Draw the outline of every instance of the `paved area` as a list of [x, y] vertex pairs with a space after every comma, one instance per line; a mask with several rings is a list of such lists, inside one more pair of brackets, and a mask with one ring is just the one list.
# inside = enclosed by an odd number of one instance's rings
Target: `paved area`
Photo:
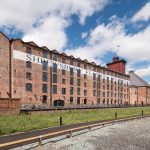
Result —
[[[112, 125], [89, 132], [80, 135], [54, 142], [50, 142], [46, 144], [45, 144], [40, 148], [43, 150], [50, 150], [48, 149], [55, 150], [150, 150], [150, 118], [145, 118], [141, 119]], [[36, 147], [34, 150], [37, 149]]]

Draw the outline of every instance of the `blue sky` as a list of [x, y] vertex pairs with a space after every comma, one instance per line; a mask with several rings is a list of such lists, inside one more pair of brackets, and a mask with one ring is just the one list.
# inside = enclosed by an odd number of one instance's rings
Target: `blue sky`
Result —
[[36, 0], [36, 6], [34, 0], [28, 0], [24, 1], [16, 0], [10, 0], [8, 6], [8, 0], [1, 0], [0, 11], [0, 30], [11, 38], [20, 38], [26, 41], [33, 41], [40, 46], [44, 45], [51, 49], [56, 49], [61, 52], [65, 51], [68, 55], [72, 55], [95, 62], [104, 66], [106, 63], [111, 61], [112, 57], [118, 55], [118, 56], [127, 60], [127, 71], [131, 70], [135, 70], [136, 73], [150, 83], [150, 12], [150, 1], [148, 0], [74, 0], [54, 0], [56, 1], [45, 0], [43, 4], [42, 0]]

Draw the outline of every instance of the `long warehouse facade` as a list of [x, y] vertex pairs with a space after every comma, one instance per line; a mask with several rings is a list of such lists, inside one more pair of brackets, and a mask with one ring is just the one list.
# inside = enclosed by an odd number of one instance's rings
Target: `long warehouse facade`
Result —
[[55, 106], [66, 106], [89, 105], [121, 105], [130, 103], [130, 92], [129, 94], [130, 77], [125, 74], [125, 68], [126, 62], [125, 60], [121, 60], [117, 57], [113, 58], [112, 62], [107, 64], [107, 67], [103, 67], [87, 60], [82, 60], [79, 58], [75, 58], [72, 56], [68, 56], [64, 53], [60, 53], [55, 50], [50, 50], [46, 47], [40, 47], [33, 42], [25, 42], [19, 39], [14, 39], [10, 40], [7, 36], [0, 32], [0, 98], [21, 98], [21, 108], [25, 107], [34, 108], [42, 107], [49, 108]]

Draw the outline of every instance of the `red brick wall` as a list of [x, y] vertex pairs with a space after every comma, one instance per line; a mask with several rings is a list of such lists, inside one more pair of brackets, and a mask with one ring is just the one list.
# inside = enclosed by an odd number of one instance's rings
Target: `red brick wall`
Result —
[[5, 98], [0, 98], [0, 115], [13, 115], [21, 113], [20, 112], [20, 99], [12, 99], [12, 100]]

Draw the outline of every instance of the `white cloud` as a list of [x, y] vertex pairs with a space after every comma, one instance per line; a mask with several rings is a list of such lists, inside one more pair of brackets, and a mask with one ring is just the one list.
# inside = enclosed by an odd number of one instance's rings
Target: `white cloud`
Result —
[[88, 36], [88, 33], [87, 32], [84, 32], [81, 34], [81, 38], [84, 39]]
[[66, 50], [68, 54], [69, 53], [73, 53], [76, 57], [80, 57], [84, 60], [86, 58], [90, 60], [94, 60], [98, 62], [103, 56], [109, 52], [114, 52], [119, 56], [126, 58], [129, 62], [129, 63], [133, 63], [143, 61], [149, 61], [150, 59], [150, 46], [149, 42], [150, 36], [150, 26], [149, 26], [143, 30], [142, 30], [135, 34], [131, 35], [132, 34], [127, 34], [125, 30], [124, 23], [123, 23], [116, 19], [115, 19], [110, 22], [110, 23], [106, 25], [102, 24], [98, 25], [95, 29], [92, 30], [88, 38], [87, 45], [85, 46], [70, 50]]
[[138, 69], [134, 72], [139, 75], [141, 77], [150, 77], [150, 66], [147, 67], [139, 69]]
[[131, 20], [134, 22], [143, 21], [148, 21], [150, 18], [150, 2], [148, 2], [135, 14]]
[[7, 26], [7, 27], [14, 26], [15, 28], [23, 31], [25, 35], [24, 38], [26, 40], [31, 40], [37, 42], [37, 44], [42, 45], [47, 45], [51, 49], [56, 48], [61, 49], [66, 46], [67, 41], [67, 37], [65, 31], [66, 28], [70, 25], [71, 21], [71, 17], [73, 14], [78, 16], [79, 18], [79, 23], [84, 24], [87, 17], [91, 16], [94, 13], [101, 10], [108, 4], [109, 0], [83, 0], [85, 1], [77, 0], [53, 0], [55, 1], [49, 0], [35, 0], [27, 0], [23, 1], [17, 0], [1, 0], [0, 9], [0, 27]]

